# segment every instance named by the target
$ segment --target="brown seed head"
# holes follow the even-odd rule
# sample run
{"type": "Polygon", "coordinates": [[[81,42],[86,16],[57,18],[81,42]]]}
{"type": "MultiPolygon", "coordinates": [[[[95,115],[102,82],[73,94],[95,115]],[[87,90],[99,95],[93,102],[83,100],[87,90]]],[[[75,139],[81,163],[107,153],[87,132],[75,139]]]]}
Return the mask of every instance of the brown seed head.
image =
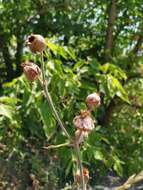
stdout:
{"type": "Polygon", "coordinates": [[[75,126],[78,130],[90,132],[91,131],[94,129],[94,122],[90,114],[90,112],[86,111],[81,111],[80,115],[76,116],[73,120],[73,122],[75,126]]]}
{"type": "Polygon", "coordinates": [[[23,69],[23,71],[29,81],[33,82],[34,80],[38,79],[39,75],[40,77],[41,72],[40,68],[35,64],[31,62],[25,62],[21,64],[21,65],[23,69]]]}
{"type": "Polygon", "coordinates": [[[101,103],[101,99],[98,93],[93,93],[89,95],[88,95],[86,99],[86,103],[90,111],[91,111],[95,108],[93,107],[99,107],[101,103]]]}
{"type": "Polygon", "coordinates": [[[40,35],[36,34],[31,34],[26,41],[26,42],[30,49],[33,53],[40,52],[40,53],[44,51],[46,48],[46,43],[44,37],[40,35]]]}

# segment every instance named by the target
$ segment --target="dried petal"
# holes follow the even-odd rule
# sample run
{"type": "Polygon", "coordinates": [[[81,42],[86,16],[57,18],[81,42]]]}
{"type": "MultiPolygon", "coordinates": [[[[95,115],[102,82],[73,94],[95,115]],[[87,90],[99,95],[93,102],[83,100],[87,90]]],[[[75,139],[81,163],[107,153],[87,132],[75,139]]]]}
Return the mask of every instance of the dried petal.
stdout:
{"type": "Polygon", "coordinates": [[[84,131],[90,131],[94,129],[94,122],[92,118],[91,117],[90,113],[87,111],[81,111],[80,115],[76,116],[73,121],[74,124],[77,129],[84,131]]]}

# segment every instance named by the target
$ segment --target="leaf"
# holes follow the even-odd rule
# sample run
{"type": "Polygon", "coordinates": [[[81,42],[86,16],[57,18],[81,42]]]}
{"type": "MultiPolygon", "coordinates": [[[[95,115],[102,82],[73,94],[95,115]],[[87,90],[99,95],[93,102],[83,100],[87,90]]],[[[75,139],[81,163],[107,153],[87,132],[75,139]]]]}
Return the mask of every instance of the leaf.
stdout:
{"type": "Polygon", "coordinates": [[[11,106],[3,104],[0,103],[0,115],[4,116],[10,119],[11,121],[12,119],[13,110],[11,106]]]}
{"type": "Polygon", "coordinates": [[[119,176],[122,176],[123,174],[123,169],[121,163],[117,161],[117,163],[116,161],[114,165],[113,166],[114,170],[118,173],[119,176]]]}
{"type": "Polygon", "coordinates": [[[108,86],[109,90],[112,89],[118,97],[125,101],[125,102],[129,103],[128,95],[127,94],[123,87],[117,78],[116,78],[111,75],[107,75],[108,86]]]}
{"type": "Polygon", "coordinates": [[[51,113],[51,111],[47,103],[43,102],[45,103],[41,102],[38,106],[38,110],[40,114],[41,118],[42,121],[44,125],[43,126],[44,131],[46,136],[49,137],[51,134],[55,126],[55,121],[51,113]]]}
{"type": "Polygon", "coordinates": [[[103,74],[105,75],[101,74],[101,75],[99,74],[95,76],[99,77],[98,78],[100,85],[100,91],[104,93],[108,96],[112,98],[116,95],[124,101],[128,103],[130,103],[128,97],[128,96],[125,90],[122,85],[117,78],[116,78],[110,74],[103,74]]]}
{"type": "Polygon", "coordinates": [[[69,160],[68,164],[65,171],[65,175],[68,176],[72,169],[73,165],[73,161],[71,160],[69,160]]]}
{"type": "Polygon", "coordinates": [[[9,104],[14,105],[18,102],[22,100],[12,97],[3,96],[1,97],[0,98],[0,103],[9,104]]]}
{"type": "Polygon", "coordinates": [[[103,162],[104,158],[103,153],[101,151],[97,150],[95,150],[94,153],[94,158],[98,160],[102,160],[103,162]]]}
{"type": "Polygon", "coordinates": [[[49,49],[51,49],[52,52],[56,55],[57,55],[58,47],[58,46],[53,43],[49,41],[47,41],[47,45],[49,49]]]}
{"type": "Polygon", "coordinates": [[[68,58],[67,53],[64,48],[65,47],[59,46],[58,47],[58,52],[57,53],[63,57],[65,59],[67,59],[68,58]]]}
{"type": "Polygon", "coordinates": [[[69,48],[66,48],[66,53],[67,51],[68,55],[70,55],[71,58],[75,61],[76,61],[76,55],[74,51],[71,47],[67,47],[69,48]]]}
{"type": "Polygon", "coordinates": [[[79,70],[84,64],[85,66],[85,61],[81,60],[79,61],[74,65],[73,69],[74,71],[79,70]]]}
{"type": "Polygon", "coordinates": [[[124,162],[123,161],[119,159],[117,155],[113,155],[112,157],[114,161],[114,165],[113,166],[114,170],[118,173],[119,176],[122,176],[123,172],[123,169],[122,164],[124,164],[124,162]]]}
{"type": "Polygon", "coordinates": [[[16,83],[18,80],[18,78],[15,79],[14,78],[11,82],[7,82],[3,84],[3,87],[13,87],[16,83]]]}
{"type": "Polygon", "coordinates": [[[57,45],[47,40],[47,45],[50,50],[56,55],[60,55],[64,58],[67,59],[67,53],[65,49],[64,48],[64,47],[57,45]]]}
{"type": "Polygon", "coordinates": [[[108,73],[112,75],[118,79],[120,80],[124,79],[125,81],[127,78],[126,73],[119,67],[113,64],[107,63],[105,64],[101,66],[100,65],[100,69],[103,73],[107,74],[108,73]]]}

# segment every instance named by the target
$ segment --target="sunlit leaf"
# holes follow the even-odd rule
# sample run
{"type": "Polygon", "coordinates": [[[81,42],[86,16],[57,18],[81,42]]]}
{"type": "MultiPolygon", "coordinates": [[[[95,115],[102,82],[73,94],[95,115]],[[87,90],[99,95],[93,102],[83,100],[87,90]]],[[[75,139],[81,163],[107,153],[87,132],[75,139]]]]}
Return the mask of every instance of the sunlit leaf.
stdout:
{"type": "Polygon", "coordinates": [[[3,116],[4,116],[12,120],[13,110],[11,106],[0,103],[0,115],[3,116]]]}

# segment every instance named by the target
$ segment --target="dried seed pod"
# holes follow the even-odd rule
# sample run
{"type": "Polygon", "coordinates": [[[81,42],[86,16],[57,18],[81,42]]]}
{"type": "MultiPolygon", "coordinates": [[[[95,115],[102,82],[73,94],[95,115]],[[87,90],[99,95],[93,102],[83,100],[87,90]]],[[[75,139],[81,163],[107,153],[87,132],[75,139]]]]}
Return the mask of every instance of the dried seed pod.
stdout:
{"type": "Polygon", "coordinates": [[[91,111],[95,108],[93,107],[99,107],[101,103],[101,99],[98,93],[93,93],[89,95],[88,95],[86,99],[86,103],[90,111],[91,111]]]}
{"type": "Polygon", "coordinates": [[[25,62],[21,64],[21,65],[23,69],[23,71],[29,81],[33,82],[35,80],[40,76],[41,72],[40,68],[35,64],[31,62],[25,62]]]}
{"type": "Polygon", "coordinates": [[[76,116],[73,120],[73,122],[75,126],[78,130],[90,132],[91,131],[94,129],[94,122],[91,116],[90,112],[86,111],[82,111],[81,110],[80,115],[76,116]]]}
{"type": "Polygon", "coordinates": [[[40,35],[36,34],[31,34],[26,41],[26,42],[30,49],[33,53],[40,52],[40,53],[44,51],[46,48],[46,43],[44,37],[40,35]]]}
{"type": "MultiPolygon", "coordinates": [[[[83,174],[86,185],[87,184],[90,178],[89,175],[89,170],[87,168],[83,168],[83,174]]],[[[79,170],[74,176],[74,179],[75,183],[80,184],[81,184],[82,181],[79,170]]]]}

